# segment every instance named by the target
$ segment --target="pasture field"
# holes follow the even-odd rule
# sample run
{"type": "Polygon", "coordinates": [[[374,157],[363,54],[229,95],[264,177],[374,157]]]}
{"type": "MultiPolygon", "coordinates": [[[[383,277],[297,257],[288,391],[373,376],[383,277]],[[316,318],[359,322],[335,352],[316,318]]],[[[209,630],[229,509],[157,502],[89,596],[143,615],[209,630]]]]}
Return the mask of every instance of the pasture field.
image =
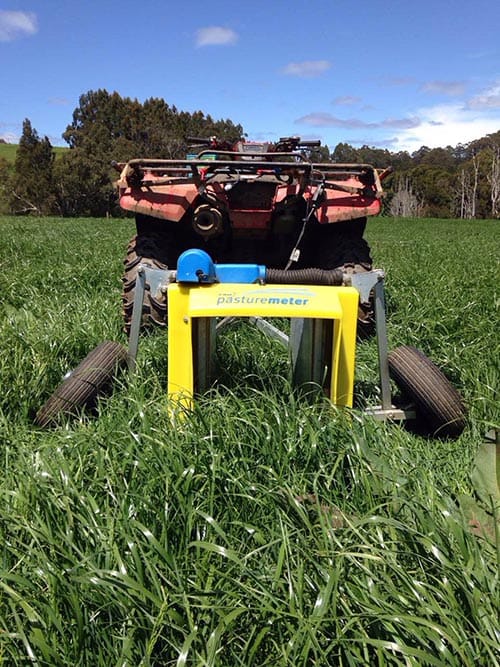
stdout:
{"type": "Polygon", "coordinates": [[[15,144],[4,143],[0,143],[0,158],[4,158],[9,162],[14,162],[16,157],[17,147],[19,147],[15,144]]]}
{"type": "MultiPolygon", "coordinates": [[[[0,143],[0,158],[4,158],[9,162],[14,163],[16,158],[17,148],[18,150],[18,144],[4,143],[0,143]]],[[[56,156],[56,158],[64,153],[64,151],[69,150],[65,147],[59,147],[57,146],[52,148],[56,156]]]]}
{"type": "MultiPolygon", "coordinates": [[[[122,257],[134,227],[130,220],[0,218],[0,452],[3,474],[0,480],[0,665],[81,666],[219,665],[224,667],[334,665],[492,666],[499,664],[499,534],[474,534],[464,509],[474,493],[470,470],[486,429],[499,426],[500,221],[416,220],[379,219],[369,222],[368,233],[376,265],[386,270],[389,345],[414,344],[435,362],[462,392],[469,411],[469,425],[457,440],[426,439],[397,425],[376,423],[358,411],[340,412],[323,400],[311,405],[291,395],[287,377],[287,359],[279,346],[239,323],[221,335],[219,354],[224,366],[223,384],[198,401],[191,417],[181,424],[171,424],[166,405],[167,338],[163,330],[141,339],[136,375],[121,375],[112,394],[100,400],[94,414],[83,412],[46,431],[33,426],[33,416],[67,372],[104,339],[124,341],[120,309],[122,257]]],[[[357,406],[378,400],[375,341],[361,341],[357,350],[357,406]]]]}

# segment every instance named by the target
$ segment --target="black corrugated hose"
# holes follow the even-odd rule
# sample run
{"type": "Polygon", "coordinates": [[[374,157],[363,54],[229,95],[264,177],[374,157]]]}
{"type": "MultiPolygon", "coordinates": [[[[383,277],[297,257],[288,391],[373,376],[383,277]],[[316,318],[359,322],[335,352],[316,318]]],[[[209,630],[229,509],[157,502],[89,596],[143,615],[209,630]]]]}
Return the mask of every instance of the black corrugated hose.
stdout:
{"type": "Polygon", "coordinates": [[[292,270],[271,269],[269,267],[266,271],[266,283],[275,284],[303,284],[320,285],[339,286],[343,284],[343,273],[342,269],[323,270],[324,269],[312,268],[292,270]]]}

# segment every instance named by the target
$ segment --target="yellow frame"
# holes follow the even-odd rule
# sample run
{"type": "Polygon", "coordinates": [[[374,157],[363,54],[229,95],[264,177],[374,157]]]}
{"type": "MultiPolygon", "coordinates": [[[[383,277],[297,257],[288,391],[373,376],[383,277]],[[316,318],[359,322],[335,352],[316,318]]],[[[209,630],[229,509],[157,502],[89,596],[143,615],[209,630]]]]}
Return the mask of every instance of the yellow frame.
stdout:
{"type": "Polygon", "coordinates": [[[192,318],[221,317],[288,317],[315,318],[335,320],[332,346],[331,377],[329,392],[330,399],[335,405],[352,407],[353,395],[357,313],[359,294],[355,288],[344,287],[301,285],[270,285],[231,283],[193,284],[173,283],[168,286],[168,397],[182,407],[191,407],[194,393],[193,342],[192,318]]]}

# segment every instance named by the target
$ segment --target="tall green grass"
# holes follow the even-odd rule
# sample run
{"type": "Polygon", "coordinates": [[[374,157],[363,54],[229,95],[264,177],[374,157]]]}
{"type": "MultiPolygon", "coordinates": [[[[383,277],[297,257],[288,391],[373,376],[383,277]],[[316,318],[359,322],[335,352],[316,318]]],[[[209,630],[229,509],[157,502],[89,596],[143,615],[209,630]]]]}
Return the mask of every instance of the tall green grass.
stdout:
{"type": "MultiPolygon", "coordinates": [[[[71,665],[498,665],[498,544],[471,533],[457,499],[472,492],[470,468],[485,429],[499,423],[498,222],[378,220],[370,223],[369,235],[377,265],[387,270],[390,345],[415,344],[436,361],[460,388],[470,409],[470,425],[457,441],[426,440],[398,426],[373,422],[359,412],[343,413],[321,400],[312,405],[295,398],[288,385],[286,360],[279,346],[241,325],[229,328],[221,339],[219,353],[225,364],[224,386],[215,388],[198,402],[188,420],[172,424],[166,406],[166,335],[162,332],[142,339],[136,376],[121,376],[112,395],[99,401],[96,413],[63,420],[56,429],[42,431],[32,426],[32,416],[64,375],[103,339],[125,340],[120,319],[121,257],[132,228],[131,221],[2,218],[0,222],[1,359],[0,434],[4,474],[0,481],[0,665],[71,665]]],[[[358,345],[356,397],[359,405],[377,399],[376,351],[372,341],[358,345]]]]}

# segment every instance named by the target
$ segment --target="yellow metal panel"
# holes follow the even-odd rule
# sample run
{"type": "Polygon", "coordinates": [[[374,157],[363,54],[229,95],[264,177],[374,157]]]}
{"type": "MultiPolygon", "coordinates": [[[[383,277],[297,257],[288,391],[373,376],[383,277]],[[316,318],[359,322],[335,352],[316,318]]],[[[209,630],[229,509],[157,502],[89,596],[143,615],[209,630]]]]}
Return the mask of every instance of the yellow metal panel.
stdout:
{"type": "Polygon", "coordinates": [[[190,407],[193,393],[193,377],[192,326],[191,317],[186,313],[189,302],[190,289],[174,284],[175,290],[168,289],[168,394],[181,406],[190,407]]]}
{"type": "Polygon", "coordinates": [[[353,398],[354,364],[358,295],[354,288],[304,285],[279,285],[235,284],[185,285],[173,283],[168,287],[168,393],[170,398],[187,407],[192,403],[194,373],[193,368],[192,317],[248,317],[252,316],[271,317],[295,317],[333,319],[335,323],[332,347],[330,399],[337,405],[351,406],[353,398]]]}
{"type": "Polygon", "coordinates": [[[237,316],[245,317],[257,315],[264,317],[312,317],[337,318],[341,317],[341,306],[335,288],[320,286],[294,285],[223,284],[217,283],[211,285],[201,286],[191,289],[187,309],[190,315],[194,317],[207,316],[237,316]]]}
{"type": "Polygon", "coordinates": [[[334,333],[334,343],[332,353],[335,361],[332,365],[332,379],[330,396],[333,403],[337,405],[352,407],[353,402],[355,359],[356,335],[359,293],[353,288],[332,288],[337,289],[342,309],[342,319],[335,322],[334,333]],[[337,374],[333,377],[334,368],[337,374]]]}

